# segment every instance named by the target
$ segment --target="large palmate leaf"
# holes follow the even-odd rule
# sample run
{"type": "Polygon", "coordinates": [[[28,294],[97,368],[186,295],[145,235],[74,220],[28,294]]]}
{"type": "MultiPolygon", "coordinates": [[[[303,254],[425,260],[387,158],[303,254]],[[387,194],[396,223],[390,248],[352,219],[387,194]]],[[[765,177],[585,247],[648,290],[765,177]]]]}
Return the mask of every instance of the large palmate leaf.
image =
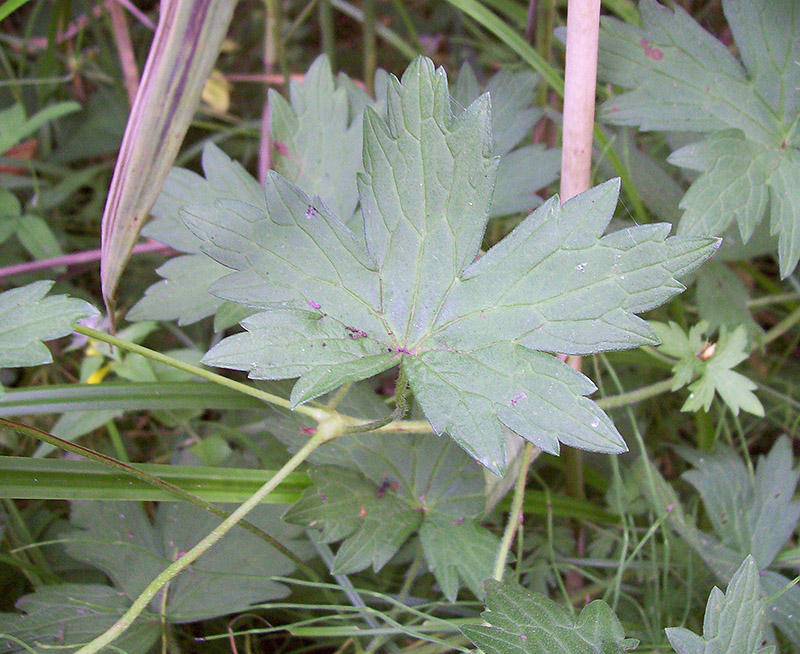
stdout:
{"type": "MultiPolygon", "coordinates": [[[[12,654],[46,651],[72,652],[101,634],[115,623],[131,605],[131,600],[112,587],[95,584],[64,584],[55,586],[41,586],[33,593],[24,596],[16,602],[16,606],[22,613],[0,613],[0,650],[12,654]]],[[[146,610],[128,631],[123,634],[115,644],[119,650],[132,654],[148,654],[161,633],[160,617],[146,610]]]]}
{"type": "MultiPolygon", "coordinates": [[[[102,569],[120,591],[134,600],[162,570],[188,550],[221,522],[220,518],[191,505],[162,502],[156,513],[154,524],[150,523],[140,504],[123,502],[72,502],[71,523],[78,528],[66,538],[66,550],[73,557],[102,569]]],[[[175,623],[194,621],[245,610],[251,603],[285,597],[289,592],[286,587],[272,580],[273,576],[289,575],[295,565],[286,557],[244,529],[236,529],[182,574],[169,582],[166,601],[160,593],[151,603],[150,610],[175,623]]],[[[289,540],[299,535],[297,529],[279,521],[280,506],[261,506],[247,518],[302,555],[306,547],[289,540]]]]}
{"type": "Polygon", "coordinates": [[[796,191],[800,178],[800,136],[795,126],[800,115],[797,90],[800,84],[800,8],[794,0],[723,0],[723,8],[741,57],[741,61],[679,7],[669,11],[652,0],[641,1],[642,28],[605,18],[603,25],[599,69],[604,79],[631,90],[606,102],[599,113],[604,120],[621,125],[636,125],[645,130],[696,132],[706,135],[702,141],[674,152],[670,162],[701,173],[681,202],[683,213],[679,233],[722,235],[735,220],[743,240],[749,241],[756,227],[769,212],[771,234],[777,234],[781,273],[784,277],[793,271],[800,257],[800,206],[796,191]]]}
{"type": "Polygon", "coordinates": [[[774,646],[763,646],[762,641],[766,624],[764,606],[765,596],[759,581],[758,567],[752,557],[747,557],[731,580],[726,593],[715,587],[712,591],[707,602],[702,637],[684,628],[667,628],[666,633],[671,645],[678,654],[737,654],[741,653],[764,654],[774,652],[774,646]]]}
{"type": "Polygon", "coordinates": [[[475,261],[486,223],[497,164],[491,152],[489,99],[483,95],[455,118],[451,114],[446,75],[423,57],[412,62],[401,82],[392,78],[387,97],[387,121],[368,108],[364,120],[364,174],[358,179],[366,240],[359,239],[318,199],[311,199],[276,173],[266,181],[267,210],[230,200],[184,210],[185,222],[203,243],[203,251],[235,272],[215,283],[214,294],[264,311],[242,322],[248,332],[225,339],[205,356],[206,364],[245,370],[258,379],[300,378],[290,398],[296,406],[350,381],[365,378],[400,363],[416,399],[438,434],[446,432],[491,471],[503,472],[506,460],[503,424],[548,452],[558,452],[560,442],[600,452],[623,452],[625,445],[608,417],[584,396],[596,390],[592,382],[545,352],[583,354],[656,342],[653,330],[633,313],[650,309],[684,289],[675,278],[695,268],[717,248],[715,239],[668,237],[669,225],[640,226],[600,237],[612,216],[619,188],[616,182],[606,183],[560,206],[555,198],[541,207],[489,253],[475,261]]]}
{"type": "Polygon", "coordinates": [[[613,610],[603,600],[596,600],[585,606],[576,620],[569,610],[540,593],[528,591],[513,582],[503,583],[491,580],[486,582],[486,601],[487,609],[482,616],[487,625],[472,625],[461,627],[461,631],[486,654],[614,654],[634,650],[638,647],[639,640],[625,637],[625,632],[613,610]]]}
{"type": "MultiPolygon", "coordinates": [[[[96,309],[86,302],[62,295],[45,297],[54,283],[49,281],[39,281],[26,286],[9,290],[0,294],[0,367],[32,366],[52,362],[52,355],[42,341],[48,341],[72,333],[72,325],[78,320],[96,314],[96,309]]],[[[4,391],[0,385],[0,395],[4,391]]]]}

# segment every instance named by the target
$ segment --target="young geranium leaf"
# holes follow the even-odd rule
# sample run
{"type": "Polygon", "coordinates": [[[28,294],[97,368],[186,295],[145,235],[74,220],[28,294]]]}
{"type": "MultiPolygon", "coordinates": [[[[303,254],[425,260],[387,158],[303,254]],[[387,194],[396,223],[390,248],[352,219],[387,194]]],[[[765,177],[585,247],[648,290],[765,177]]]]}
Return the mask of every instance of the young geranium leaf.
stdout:
{"type": "MultiPolygon", "coordinates": [[[[154,524],[150,523],[140,504],[121,502],[72,502],[71,522],[77,529],[66,538],[66,549],[71,556],[103,570],[118,589],[134,600],[158,573],[191,548],[204,536],[221,522],[220,518],[191,505],[162,502],[156,513],[154,524]]],[[[290,590],[275,581],[271,577],[289,574],[296,566],[282,554],[266,546],[260,538],[238,528],[168,586],[166,601],[160,593],[150,604],[150,611],[173,623],[190,622],[244,610],[252,603],[285,597],[290,590]]],[[[282,506],[260,506],[247,517],[302,556],[310,553],[301,543],[290,540],[299,535],[298,530],[281,522],[279,516],[282,506]]]]}
{"type": "Polygon", "coordinates": [[[207,354],[205,363],[249,371],[254,379],[300,378],[290,398],[296,406],[357,378],[375,374],[394,365],[402,365],[414,394],[437,433],[446,432],[492,472],[501,473],[506,465],[504,424],[546,451],[557,452],[561,442],[600,452],[622,452],[626,446],[611,422],[596,405],[584,397],[596,389],[589,380],[545,352],[583,354],[656,342],[654,331],[634,314],[658,305],[684,289],[676,278],[695,268],[717,249],[716,239],[668,237],[669,225],[648,225],[601,236],[612,216],[618,193],[618,182],[604,183],[560,207],[556,199],[547,202],[487,254],[475,261],[486,223],[497,162],[491,154],[489,100],[483,96],[453,118],[445,73],[422,57],[411,63],[401,82],[392,78],[387,97],[387,121],[368,107],[364,122],[364,173],[358,181],[366,237],[362,243],[319,199],[311,199],[275,173],[267,179],[267,211],[235,202],[218,201],[213,207],[194,207],[185,214],[186,223],[204,243],[203,251],[235,272],[220,280],[211,290],[222,297],[267,311],[244,321],[247,332],[224,340],[207,354]]]}
{"type": "Polygon", "coordinates": [[[751,380],[731,369],[749,357],[747,329],[744,324],[729,332],[724,326],[720,332],[718,341],[712,344],[706,337],[711,331],[705,320],[690,328],[688,335],[674,322],[668,324],[651,322],[662,342],[661,351],[679,359],[672,368],[676,376],[671,390],[677,390],[690,383],[694,377],[700,376],[698,380],[689,385],[690,394],[682,407],[681,411],[708,411],[716,393],[737,416],[740,409],[759,416],[765,415],[763,407],[753,392],[757,386],[751,380]]]}
{"type": "MultiPolygon", "coordinates": [[[[0,613],[0,648],[4,653],[17,654],[46,651],[74,652],[81,646],[103,633],[115,623],[131,605],[131,600],[112,587],[96,584],[62,584],[54,586],[40,586],[32,593],[24,596],[16,602],[16,607],[23,613],[0,613]]],[[[130,654],[148,654],[161,635],[162,627],[159,615],[146,610],[136,621],[115,643],[116,648],[130,654]]]]}
{"type": "Polygon", "coordinates": [[[694,470],[684,473],[683,477],[697,489],[701,496],[714,529],[725,545],[744,555],[753,555],[760,569],[768,567],[791,537],[800,519],[800,502],[793,501],[799,475],[794,469],[790,440],[785,435],[777,441],[768,455],[759,459],[754,480],[741,460],[730,449],[724,448],[715,453],[699,452],[686,448],[680,450],[681,454],[695,466],[694,470]]]}
{"type": "Polygon", "coordinates": [[[569,610],[537,592],[530,592],[513,582],[500,583],[490,579],[486,584],[486,602],[487,610],[481,615],[488,625],[471,625],[461,627],[461,631],[486,654],[552,654],[556,652],[566,654],[614,654],[635,650],[640,642],[636,639],[626,638],[624,630],[613,610],[603,600],[596,600],[585,606],[576,620],[569,610]]]}
{"type": "Polygon", "coordinates": [[[781,275],[786,277],[794,270],[800,257],[800,203],[795,190],[800,182],[800,141],[795,127],[800,109],[796,92],[800,84],[800,67],[797,62],[800,45],[800,17],[792,0],[723,0],[723,8],[741,58],[741,62],[718,40],[700,27],[682,8],[666,9],[652,0],[641,1],[642,28],[612,19],[603,20],[599,72],[606,80],[631,90],[606,102],[598,113],[606,121],[621,125],[636,125],[645,130],[696,132],[705,135],[702,141],[673,152],[670,162],[701,173],[680,203],[684,213],[679,226],[679,233],[722,235],[735,220],[744,242],[749,241],[757,225],[769,214],[771,233],[777,235],[781,275]]]}
{"type": "Polygon", "coordinates": [[[715,587],[710,594],[706,608],[702,637],[684,628],[667,628],[666,633],[671,645],[678,654],[737,654],[741,653],[766,654],[774,652],[774,646],[763,646],[764,631],[766,624],[764,606],[765,597],[759,580],[758,567],[752,557],[747,557],[731,580],[726,593],[715,587]]]}
{"type": "Polygon", "coordinates": [[[52,281],[38,281],[23,287],[16,288],[0,293],[0,367],[33,366],[52,362],[52,355],[43,342],[67,335],[72,333],[72,325],[77,321],[97,313],[96,309],[87,302],[62,295],[45,297],[53,285],[52,281]]]}

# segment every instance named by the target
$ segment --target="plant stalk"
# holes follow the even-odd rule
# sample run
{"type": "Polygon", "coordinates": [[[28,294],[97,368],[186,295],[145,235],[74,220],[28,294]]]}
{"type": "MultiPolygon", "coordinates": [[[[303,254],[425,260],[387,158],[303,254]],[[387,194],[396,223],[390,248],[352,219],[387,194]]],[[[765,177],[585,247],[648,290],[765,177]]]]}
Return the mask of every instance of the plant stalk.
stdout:
{"type": "Polygon", "coordinates": [[[523,457],[518,474],[508,519],[495,563],[493,578],[498,581],[502,581],[508,556],[514,537],[523,515],[522,511],[523,507],[524,494],[529,467],[533,460],[541,453],[540,449],[535,447],[532,443],[526,442],[524,446],[523,457]]]}
{"type": "Polygon", "coordinates": [[[292,408],[291,403],[286,399],[233,380],[203,368],[189,364],[145,347],[82,325],[74,325],[73,330],[92,339],[106,343],[143,356],[147,358],[183,371],[269,403],[304,414],[319,422],[331,417],[334,413],[324,408],[301,406],[292,408]]]}

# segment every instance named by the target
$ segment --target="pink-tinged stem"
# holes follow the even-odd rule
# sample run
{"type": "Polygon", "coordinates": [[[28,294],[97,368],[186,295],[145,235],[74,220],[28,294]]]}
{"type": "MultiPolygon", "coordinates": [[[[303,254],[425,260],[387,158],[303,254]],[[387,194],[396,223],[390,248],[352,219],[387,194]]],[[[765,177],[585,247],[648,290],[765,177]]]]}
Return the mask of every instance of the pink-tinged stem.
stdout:
{"type": "Polygon", "coordinates": [[[599,30],[600,0],[569,0],[568,7],[565,82],[561,184],[561,203],[589,188],[593,137],[597,60],[599,30]]]}
{"type": "MultiPolygon", "coordinates": [[[[64,266],[69,266],[87,263],[100,260],[101,254],[101,249],[73,253],[56,257],[13,265],[0,268],[0,279],[17,275],[64,266]]],[[[176,253],[172,248],[156,241],[152,241],[137,245],[133,249],[133,254],[158,253],[166,255],[176,253]]]]}
{"type": "MultiPolygon", "coordinates": [[[[562,203],[590,188],[590,181],[593,137],[600,8],[601,0],[569,0],[568,4],[562,158],[560,194],[562,203]]],[[[581,499],[585,497],[583,474],[582,452],[566,446],[562,451],[568,495],[581,499]]],[[[585,534],[580,526],[576,526],[577,551],[581,556],[585,547],[585,534]]],[[[576,589],[582,587],[584,582],[581,576],[572,573],[567,576],[567,585],[576,589]]],[[[558,356],[574,369],[581,371],[581,357],[558,356]]]]}
{"type": "Polygon", "coordinates": [[[125,15],[122,6],[113,1],[106,4],[111,19],[113,32],[122,70],[129,102],[132,105],[135,98],[139,82],[139,73],[125,15]]]}

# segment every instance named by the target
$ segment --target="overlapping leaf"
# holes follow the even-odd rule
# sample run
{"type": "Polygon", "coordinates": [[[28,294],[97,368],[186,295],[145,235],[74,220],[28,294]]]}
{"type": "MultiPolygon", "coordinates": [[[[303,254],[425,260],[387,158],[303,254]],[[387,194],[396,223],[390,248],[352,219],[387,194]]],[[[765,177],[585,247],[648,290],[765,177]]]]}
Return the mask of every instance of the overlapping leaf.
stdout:
{"type": "Polygon", "coordinates": [[[635,314],[660,304],[684,289],[676,278],[695,268],[717,248],[715,239],[668,237],[669,225],[648,225],[601,236],[613,214],[618,192],[617,182],[603,184],[560,207],[556,198],[546,203],[486,255],[475,261],[487,219],[496,166],[491,150],[489,100],[483,95],[455,118],[451,115],[446,76],[421,57],[388,89],[386,122],[368,108],[365,116],[364,173],[359,179],[360,200],[365,222],[365,241],[358,238],[318,199],[311,199],[275,173],[266,183],[267,210],[227,200],[183,212],[188,226],[204,242],[203,251],[235,272],[221,279],[212,290],[221,297],[266,310],[242,322],[248,332],[225,339],[205,356],[208,364],[248,371],[254,379],[300,378],[290,397],[295,406],[340,386],[401,363],[417,400],[438,433],[446,432],[494,473],[505,469],[503,424],[548,452],[558,452],[560,442],[600,452],[622,452],[625,445],[610,420],[586,395],[596,390],[589,380],[544,352],[580,354],[655,343],[655,333],[635,314]]]}
{"type": "MultiPolygon", "coordinates": [[[[492,106],[492,121],[493,153],[500,157],[497,173],[497,179],[490,211],[491,217],[531,211],[543,202],[536,192],[557,180],[560,171],[561,155],[560,147],[547,149],[542,145],[519,145],[535,124],[545,113],[535,103],[536,85],[539,77],[529,70],[515,71],[501,70],[488,81],[484,90],[490,94],[492,106]]],[[[452,93],[454,112],[456,116],[480,96],[481,90],[475,75],[467,63],[463,65],[452,93]]]]}
{"type": "Polygon", "coordinates": [[[481,615],[488,625],[473,625],[461,627],[461,631],[486,654],[613,654],[635,650],[638,645],[638,640],[625,637],[624,629],[611,608],[603,600],[596,600],[587,605],[576,619],[569,610],[537,592],[529,592],[514,582],[486,581],[486,599],[487,611],[481,615]]]}
{"type": "Polygon", "coordinates": [[[696,132],[706,135],[704,140],[674,152],[670,162],[702,173],[683,198],[679,233],[722,235],[735,220],[745,243],[750,239],[757,225],[769,214],[771,233],[777,235],[781,274],[785,277],[793,271],[800,257],[800,203],[795,192],[800,181],[800,138],[795,126],[800,116],[797,89],[800,85],[800,11],[794,0],[724,0],[723,8],[741,57],[741,62],[719,41],[703,29],[681,8],[665,9],[652,0],[641,1],[642,29],[610,18],[603,22],[599,72],[606,80],[631,90],[603,104],[601,118],[619,125],[636,125],[645,130],[696,132]]]}
{"type": "MultiPolygon", "coordinates": [[[[73,502],[70,522],[81,529],[72,532],[65,543],[70,556],[104,570],[119,590],[134,600],[162,570],[188,550],[221,522],[219,518],[191,505],[171,503],[161,504],[151,525],[140,504],[120,502],[73,502]]],[[[287,575],[295,566],[282,554],[264,545],[263,541],[242,529],[237,529],[169,584],[166,601],[161,594],[151,602],[151,611],[174,623],[195,621],[243,610],[253,603],[285,597],[289,592],[286,587],[272,580],[273,576],[287,575]]],[[[249,519],[302,555],[306,548],[290,540],[298,535],[298,530],[282,523],[278,517],[282,506],[261,506],[249,515],[249,519]]]]}
{"type": "MultiPolygon", "coordinates": [[[[16,602],[16,607],[23,613],[0,613],[0,649],[9,654],[18,654],[55,649],[61,652],[72,652],[103,633],[116,622],[131,605],[131,600],[111,587],[97,584],[62,584],[55,586],[41,586],[33,593],[24,596],[16,602]]],[[[162,627],[160,617],[146,610],[133,625],[115,643],[117,648],[130,654],[147,654],[159,638],[162,627]]]]}
{"type": "Polygon", "coordinates": [[[202,160],[205,178],[191,171],[178,168],[172,169],[152,210],[155,219],[144,227],[143,234],[189,254],[173,258],[156,271],[165,279],[148,288],[145,295],[128,313],[128,320],[158,319],[163,320],[177,319],[180,324],[188,324],[215,313],[225,304],[223,300],[209,294],[208,289],[211,284],[228,272],[226,268],[200,254],[200,242],[182,222],[179,215],[183,206],[196,203],[212,204],[220,198],[235,198],[259,207],[264,207],[263,189],[241,165],[233,161],[211,142],[204,146],[202,160]]]}
{"type": "Polygon", "coordinates": [[[0,367],[32,366],[52,362],[52,355],[42,341],[48,341],[72,333],[72,325],[77,321],[97,313],[96,309],[86,302],[62,295],[45,297],[54,283],[49,281],[38,281],[23,287],[12,289],[0,294],[0,367]]]}
{"type": "Polygon", "coordinates": [[[791,537],[800,519],[800,502],[793,500],[799,474],[793,469],[794,463],[789,439],[784,436],[777,441],[767,456],[761,457],[752,480],[743,462],[727,448],[715,453],[701,453],[686,449],[680,451],[697,468],[683,475],[700,493],[715,531],[727,546],[744,555],[753,555],[760,569],[768,567],[791,537]]]}
{"type": "MultiPolygon", "coordinates": [[[[765,595],[771,598],[765,615],[768,621],[778,627],[796,647],[800,647],[800,628],[796,619],[800,604],[800,590],[781,574],[766,569],[794,532],[800,517],[800,505],[793,498],[798,479],[788,438],[781,437],[767,456],[759,460],[753,480],[739,458],[722,451],[712,453],[681,449],[681,454],[696,466],[696,470],[685,473],[684,478],[695,486],[701,494],[709,517],[719,539],[698,529],[688,520],[674,491],[651,464],[642,461],[635,471],[640,485],[657,512],[668,514],[667,522],[703,560],[721,583],[730,583],[745,557],[754,562],[765,595]]],[[[688,646],[701,640],[697,635],[686,636],[688,646]]],[[[743,623],[750,624],[753,619],[748,617],[743,623]]]]}
{"type": "Polygon", "coordinates": [[[731,580],[726,593],[715,587],[710,594],[706,608],[702,637],[684,628],[667,628],[666,633],[671,645],[678,654],[737,654],[741,653],[766,654],[774,652],[774,647],[761,645],[766,624],[764,607],[765,597],[759,581],[758,567],[752,557],[747,557],[731,580]]]}
{"type": "MultiPolygon", "coordinates": [[[[353,434],[320,448],[312,455],[316,466],[309,472],[314,483],[283,517],[290,522],[319,529],[324,542],[342,542],[334,561],[334,573],[358,572],[371,565],[378,571],[414,533],[418,533],[425,558],[446,597],[454,602],[462,581],[475,595],[482,596],[484,579],[490,576],[499,543],[498,538],[476,523],[485,510],[485,483],[482,469],[451,440],[429,436],[353,434]]],[[[341,403],[342,409],[369,418],[381,416],[386,409],[378,397],[362,385],[356,385],[341,403]]],[[[301,422],[290,414],[285,421],[270,421],[273,432],[293,449],[303,442],[301,422]]]]}

